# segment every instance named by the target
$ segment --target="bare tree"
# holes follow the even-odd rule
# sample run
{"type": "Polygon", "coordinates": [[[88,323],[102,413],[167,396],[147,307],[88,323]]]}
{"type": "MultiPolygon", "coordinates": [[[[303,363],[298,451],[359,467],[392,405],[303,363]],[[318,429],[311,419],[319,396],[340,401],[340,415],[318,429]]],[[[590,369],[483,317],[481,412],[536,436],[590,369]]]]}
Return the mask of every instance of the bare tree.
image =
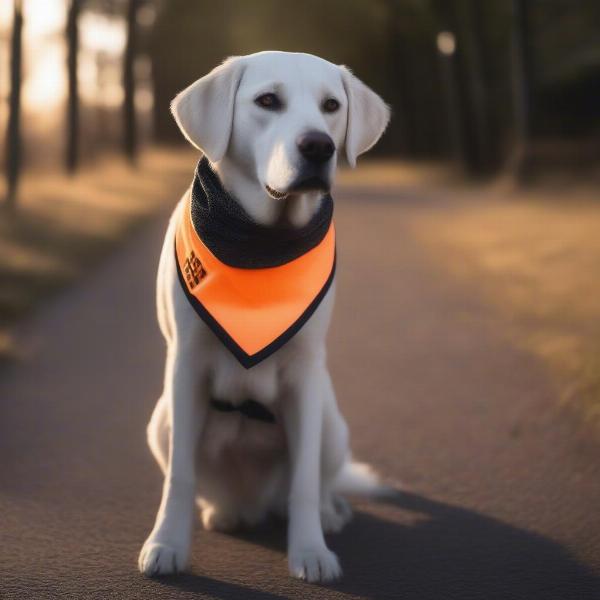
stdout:
{"type": "Polygon", "coordinates": [[[484,20],[484,4],[477,0],[468,0],[462,7],[459,16],[461,27],[461,32],[465,47],[464,58],[467,73],[466,77],[469,89],[470,110],[473,126],[473,134],[474,154],[473,167],[476,172],[482,174],[489,173],[492,166],[492,144],[490,132],[490,120],[488,108],[487,88],[484,75],[485,71],[484,20]]]}
{"type": "Polygon", "coordinates": [[[6,163],[7,191],[6,206],[8,210],[14,211],[16,206],[18,182],[21,163],[21,130],[20,126],[22,69],[22,35],[23,23],[22,0],[14,0],[11,46],[9,114],[6,144],[7,152],[6,163]]]}
{"type": "Polygon", "coordinates": [[[469,171],[474,171],[473,164],[473,153],[472,132],[468,122],[469,109],[468,104],[468,82],[464,65],[464,46],[461,34],[460,22],[456,3],[449,3],[443,0],[435,0],[433,5],[437,15],[440,26],[442,30],[438,36],[438,48],[440,52],[440,74],[444,91],[451,153],[452,157],[469,171]]]}
{"type": "Polygon", "coordinates": [[[439,57],[439,70],[444,99],[448,134],[448,144],[447,148],[453,161],[458,165],[463,166],[466,162],[466,155],[463,125],[460,103],[461,99],[459,94],[456,58],[456,36],[451,31],[440,31],[437,37],[437,42],[439,57]]]}
{"type": "Polygon", "coordinates": [[[79,18],[83,0],[70,0],[70,4],[68,9],[66,30],[67,46],[68,95],[67,112],[67,129],[66,162],[67,171],[71,174],[75,172],[78,166],[79,158],[79,108],[78,71],[79,31],[79,18]]]}
{"type": "Polygon", "coordinates": [[[140,5],[140,0],[128,0],[127,9],[127,39],[126,46],[123,58],[123,83],[124,95],[123,114],[124,136],[123,141],[125,154],[131,163],[135,163],[137,154],[137,128],[135,106],[135,61],[137,53],[137,37],[138,31],[137,22],[138,12],[140,5]]]}
{"type": "Polygon", "coordinates": [[[531,148],[532,126],[531,122],[533,95],[533,56],[531,44],[531,20],[530,7],[527,0],[513,0],[513,37],[512,41],[513,61],[513,79],[515,114],[516,146],[514,158],[514,169],[518,178],[523,181],[531,175],[531,148]]]}
{"type": "Polygon", "coordinates": [[[395,142],[404,156],[412,156],[417,145],[415,128],[414,124],[415,100],[412,91],[411,73],[409,67],[411,48],[406,38],[402,25],[405,20],[406,7],[402,6],[397,0],[388,0],[386,4],[388,12],[388,30],[384,33],[389,41],[389,50],[393,58],[387,65],[392,80],[398,82],[391,92],[390,99],[393,106],[397,107],[394,117],[398,122],[396,129],[398,133],[395,142]]]}

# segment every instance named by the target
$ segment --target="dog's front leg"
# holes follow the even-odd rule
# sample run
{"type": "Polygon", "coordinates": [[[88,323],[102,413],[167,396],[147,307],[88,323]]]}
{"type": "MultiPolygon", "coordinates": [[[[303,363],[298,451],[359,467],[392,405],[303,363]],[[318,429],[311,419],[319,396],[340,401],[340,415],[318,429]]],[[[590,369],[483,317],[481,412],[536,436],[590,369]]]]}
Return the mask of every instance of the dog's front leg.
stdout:
{"type": "Polygon", "coordinates": [[[324,538],[320,519],[321,449],[321,437],[323,413],[323,397],[327,376],[324,365],[316,364],[309,368],[295,383],[289,396],[283,404],[283,414],[288,441],[291,463],[291,474],[289,506],[288,553],[289,568],[292,575],[312,582],[334,580],[342,574],[336,555],[327,548],[324,538]]]}
{"type": "Polygon", "coordinates": [[[168,354],[165,381],[165,389],[171,413],[170,417],[171,427],[169,459],[164,482],[161,501],[154,527],[140,552],[139,567],[144,574],[152,576],[174,573],[182,570],[186,567],[189,555],[195,508],[196,481],[195,454],[207,405],[199,396],[199,379],[197,367],[197,354],[193,349],[182,347],[171,347],[168,354]]]}

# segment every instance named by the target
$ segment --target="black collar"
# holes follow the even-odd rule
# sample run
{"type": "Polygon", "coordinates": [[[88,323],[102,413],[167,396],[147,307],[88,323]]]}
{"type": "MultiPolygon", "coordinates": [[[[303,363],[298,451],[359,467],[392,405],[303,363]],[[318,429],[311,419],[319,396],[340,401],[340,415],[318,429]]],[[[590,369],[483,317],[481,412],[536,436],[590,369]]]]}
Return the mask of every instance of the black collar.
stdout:
{"type": "Polygon", "coordinates": [[[204,243],[219,260],[229,266],[248,269],[274,267],[287,263],[301,256],[319,244],[327,233],[333,216],[333,201],[330,194],[324,195],[318,209],[305,226],[295,227],[289,224],[268,226],[257,223],[247,214],[239,203],[224,189],[218,176],[212,169],[207,158],[203,157],[198,163],[192,187],[191,210],[191,218],[194,228],[204,243]]]}

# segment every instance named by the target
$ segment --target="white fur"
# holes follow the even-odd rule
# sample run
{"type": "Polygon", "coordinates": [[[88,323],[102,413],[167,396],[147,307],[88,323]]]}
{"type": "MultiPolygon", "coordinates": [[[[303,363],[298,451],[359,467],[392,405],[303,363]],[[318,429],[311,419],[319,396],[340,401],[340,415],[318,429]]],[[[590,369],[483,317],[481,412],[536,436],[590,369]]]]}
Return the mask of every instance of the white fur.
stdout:
{"type": "MultiPolygon", "coordinates": [[[[148,426],[148,445],[165,475],[162,498],[153,530],[143,546],[139,560],[140,571],[150,576],[183,570],[188,562],[195,506],[199,506],[206,529],[231,530],[239,524],[255,524],[270,511],[289,516],[288,553],[290,574],[311,581],[328,581],[342,574],[337,557],[326,546],[323,531],[339,531],[352,515],[349,506],[337,490],[369,492],[377,486],[371,474],[351,468],[347,425],[339,411],[326,363],[325,337],[331,316],[335,284],[300,332],[272,356],[248,370],[241,366],[194,312],[178,283],[173,250],[175,225],[186,195],[175,211],[166,233],[157,280],[158,319],[168,347],[163,391],[148,426]],[[234,403],[250,397],[270,407],[277,417],[277,426],[247,419],[238,414],[224,414],[207,408],[210,394],[234,403]]],[[[344,147],[350,163],[378,140],[390,116],[384,102],[346,70],[312,55],[277,52],[267,52],[230,59],[183,91],[173,102],[173,113],[185,136],[206,154],[226,187],[258,222],[269,224],[284,210],[297,226],[307,222],[318,204],[319,192],[291,194],[286,201],[273,199],[264,188],[285,189],[295,177],[301,163],[295,141],[302,132],[315,129],[329,133],[338,148],[344,147]],[[275,90],[285,101],[285,109],[277,113],[263,110],[253,102],[258,94],[275,90]],[[341,103],[340,111],[329,115],[321,110],[323,99],[334,96],[341,103]]],[[[333,178],[337,152],[328,175],[333,178]]]]}

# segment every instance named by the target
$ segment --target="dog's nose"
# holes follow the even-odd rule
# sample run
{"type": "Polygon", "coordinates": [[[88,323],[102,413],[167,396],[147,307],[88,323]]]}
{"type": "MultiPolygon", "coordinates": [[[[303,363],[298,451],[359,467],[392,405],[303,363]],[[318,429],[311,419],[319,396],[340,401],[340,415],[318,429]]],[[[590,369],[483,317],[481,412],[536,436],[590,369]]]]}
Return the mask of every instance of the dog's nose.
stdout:
{"type": "Polygon", "coordinates": [[[330,136],[325,133],[317,131],[312,131],[301,134],[297,140],[297,146],[302,156],[307,160],[316,164],[321,164],[327,162],[331,157],[335,150],[335,145],[330,136]]]}

